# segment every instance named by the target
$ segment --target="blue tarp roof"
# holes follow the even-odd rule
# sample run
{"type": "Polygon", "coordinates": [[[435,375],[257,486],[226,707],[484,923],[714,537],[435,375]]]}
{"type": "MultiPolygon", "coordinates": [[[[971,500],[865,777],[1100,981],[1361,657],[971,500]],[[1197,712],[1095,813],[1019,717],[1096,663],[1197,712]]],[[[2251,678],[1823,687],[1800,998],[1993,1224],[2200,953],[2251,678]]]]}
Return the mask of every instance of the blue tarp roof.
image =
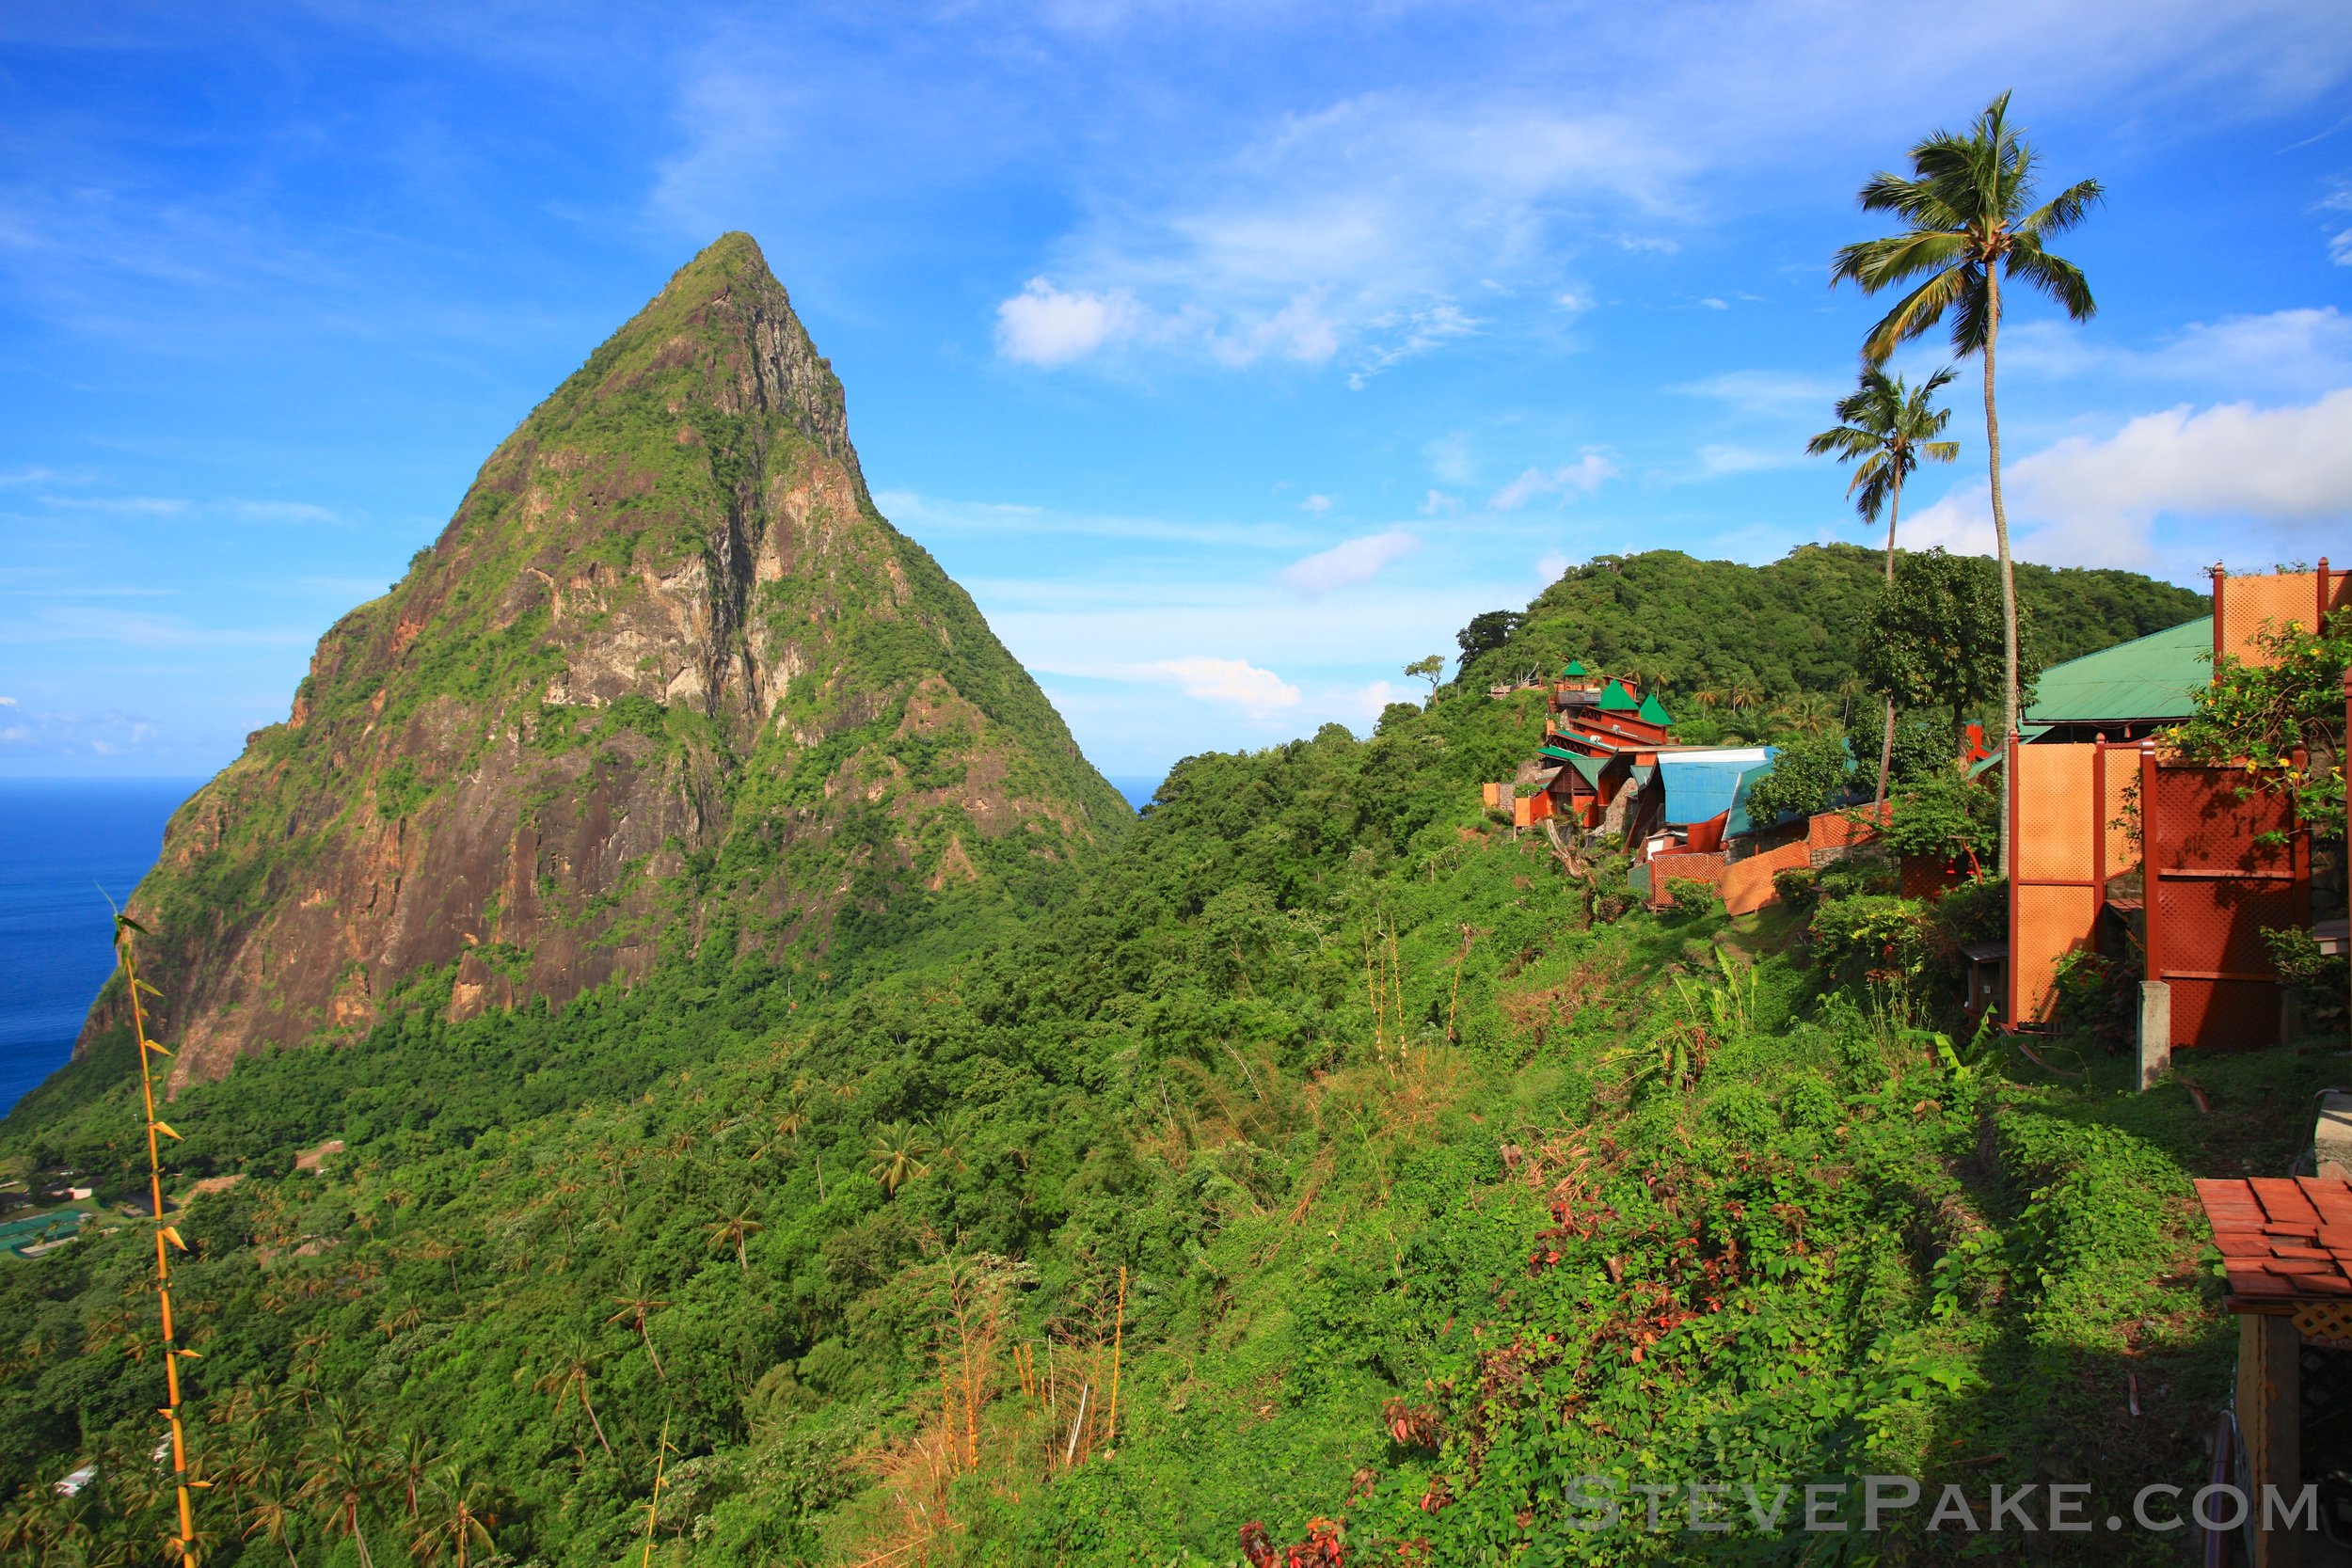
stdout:
{"type": "MultiPolygon", "coordinates": [[[[1663,797],[1665,825],[1680,827],[1705,821],[1736,808],[1744,797],[1743,783],[1770,772],[1778,749],[1771,746],[1746,746],[1660,752],[1655,769],[1663,797]]],[[[1635,768],[1636,785],[1646,784],[1649,768],[1635,768]]]]}
{"type": "Polygon", "coordinates": [[[1740,798],[1742,782],[1751,772],[1759,777],[1769,771],[1774,748],[1763,748],[1767,760],[1759,764],[1752,752],[1723,757],[1660,755],[1657,766],[1664,792],[1664,821],[1668,826],[1683,827],[1707,821],[1732,809],[1740,798]]]}

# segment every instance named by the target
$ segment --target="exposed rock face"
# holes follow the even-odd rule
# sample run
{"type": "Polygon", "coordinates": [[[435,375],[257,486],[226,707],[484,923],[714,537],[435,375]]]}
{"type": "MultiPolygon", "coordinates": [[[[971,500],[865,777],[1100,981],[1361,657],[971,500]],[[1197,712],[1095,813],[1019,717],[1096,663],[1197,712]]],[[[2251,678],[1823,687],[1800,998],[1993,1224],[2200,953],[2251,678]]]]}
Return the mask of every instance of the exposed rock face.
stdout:
{"type": "MultiPolygon", "coordinates": [[[[823,952],[855,924],[930,895],[1068,855],[1123,822],[1127,812],[961,589],[876,511],[848,437],[843,393],[749,236],[726,235],[682,271],[492,454],[439,539],[388,595],[351,611],[322,640],[286,723],[264,730],[172,820],[161,862],[132,900],[181,1079],[219,1077],[245,1053],[364,1031],[397,987],[455,965],[449,1006],[458,1016],[643,974],[668,940],[823,952]]],[[[85,1046],[119,1007],[110,993],[84,1027],[85,1046]]]]}

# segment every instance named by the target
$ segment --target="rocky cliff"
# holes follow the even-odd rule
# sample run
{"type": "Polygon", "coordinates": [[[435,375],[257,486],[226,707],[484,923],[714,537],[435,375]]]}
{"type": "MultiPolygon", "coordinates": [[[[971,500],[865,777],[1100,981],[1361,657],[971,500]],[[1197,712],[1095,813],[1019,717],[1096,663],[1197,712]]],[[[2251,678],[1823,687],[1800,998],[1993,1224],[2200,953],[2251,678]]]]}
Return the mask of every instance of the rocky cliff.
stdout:
{"type": "MultiPolygon", "coordinates": [[[[928,896],[967,884],[1009,883],[1116,831],[1128,813],[964,593],[875,509],[848,436],[843,391],[748,235],[732,234],[700,254],[490,455],[444,531],[388,595],[351,611],[324,637],[284,723],[265,729],[173,818],[159,864],[132,899],[181,1079],[221,1076],[244,1053],[362,1032],[412,977],[454,972],[449,1008],[461,1015],[641,975],[667,943],[725,942],[818,957],[928,896]]],[[[86,1047],[119,1006],[110,993],[83,1030],[86,1047]]]]}

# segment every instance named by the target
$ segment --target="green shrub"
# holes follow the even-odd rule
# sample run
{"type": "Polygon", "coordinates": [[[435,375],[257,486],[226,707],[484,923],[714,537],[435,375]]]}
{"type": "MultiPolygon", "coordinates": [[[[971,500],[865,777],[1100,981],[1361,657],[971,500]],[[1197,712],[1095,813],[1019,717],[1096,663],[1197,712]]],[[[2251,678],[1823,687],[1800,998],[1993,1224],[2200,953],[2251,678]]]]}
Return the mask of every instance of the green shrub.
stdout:
{"type": "Polygon", "coordinates": [[[1697,918],[1719,912],[1722,903],[1713,883],[1679,877],[1668,882],[1668,895],[1676,914],[1688,918],[1697,918]]]}

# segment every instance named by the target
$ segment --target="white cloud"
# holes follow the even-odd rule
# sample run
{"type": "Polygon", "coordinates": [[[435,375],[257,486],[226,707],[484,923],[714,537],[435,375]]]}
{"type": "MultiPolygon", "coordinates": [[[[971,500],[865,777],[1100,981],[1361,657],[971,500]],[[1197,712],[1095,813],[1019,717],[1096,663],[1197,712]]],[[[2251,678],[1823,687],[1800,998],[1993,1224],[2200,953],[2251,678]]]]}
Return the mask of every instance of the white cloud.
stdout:
{"type": "Polygon", "coordinates": [[[1294,591],[1309,597],[1317,597],[1371,581],[1391,562],[1420,547],[1420,539],[1403,529],[1391,529],[1379,533],[1353,539],[1296,562],[1280,574],[1280,580],[1294,591]]]}
{"type": "Polygon", "coordinates": [[[1548,586],[1562,577],[1573,563],[1572,560],[1563,552],[1553,550],[1540,557],[1535,563],[1535,572],[1544,584],[1548,586]]]}
{"type": "Polygon", "coordinates": [[[1341,696],[1343,708],[1363,719],[1376,720],[1385,708],[1391,704],[1407,701],[1408,695],[1385,679],[1378,679],[1345,692],[1341,696]]]}
{"type": "Polygon", "coordinates": [[[1309,495],[1297,504],[1299,510],[1317,515],[1327,513],[1334,504],[1330,496],[1319,493],[1309,495]]]}
{"type": "MultiPolygon", "coordinates": [[[[2352,228],[2346,228],[2328,236],[2328,248],[2331,261],[2338,266],[2352,266],[2352,228]]],[[[2339,182],[2332,194],[2320,204],[2323,211],[2352,212],[2352,182],[2339,182]]]]}
{"type": "Polygon", "coordinates": [[[1851,386],[1820,376],[1783,372],[1745,370],[1727,372],[1671,387],[1669,390],[1720,401],[1747,413],[1784,414],[1797,406],[1832,405],[1851,386]]]}
{"type": "Polygon", "coordinates": [[[1467,433],[1456,431],[1433,437],[1423,446],[1423,456],[1433,476],[1444,484],[1466,485],[1475,482],[1477,467],[1472,454],[1470,437],[1467,433]]]}
{"type": "Polygon", "coordinates": [[[1732,445],[1710,444],[1700,447],[1699,453],[1702,478],[1742,474],[1791,467],[1803,461],[1802,450],[1759,449],[1732,445]]]}
{"type": "Polygon", "coordinates": [[[1188,698],[1231,705],[1257,713],[1297,705],[1301,691],[1273,673],[1239,659],[1189,657],[1151,663],[1137,668],[1137,673],[1175,682],[1188,698]]]}
{"type": "Polygon", "coordinates": [[[1417,509],[1422,516],[1434,516],[1456,514],[1461,510],[1462,503],[1458,498],[1433,487],[1426,491],[1425,496],[1417,509]]]}
{"type": "Polygon", "coordinates": [[[2043,319],[2025,322],[2003,332],[2001,362],[2002,372],[2059,377],[2096,375],[2103,380],[2166,384],[2238,392],[2260,388],[2293,395],[2312,395],[2352,381],[2352,318],[2330,307],[2296,308],[2190,324],[2149,348],[2133,348],[2098,340],[2080,325],[2043,319]]]}
{"type": "MultiPolygon", "coordinates": [[[[2163,564],[2153,527],[2160,517],[2232,522],[2225,551],[2215,548],[2210,529],[2196,543],[2202,554],[2294,553],[2314,538],[2315,525],[2352,522],[2352,388],[2344,388],[2309,404],[2265,409],[2239,402],[2194,410],[2187,404],[2134,418],[2108,437],[2072,436],[2008,465],[2004,482],[2017,554],[2050,563],[2146,567],[2163,564]]],[[[1900,542],[1989,554],[1994,545],[1986,489],[1981,483],[1964,486],[1901,522],[1900,542]]]]}
{"type": "Polygon", "coordinates": [[[1700,299],[1698,303],[1705,308],[1714,310],[1722,311],[1729,309],[1728,302],[1722,298],[1713,296],[1708,296],[1700,299]]]}
{"type": "Polygon", "coordinates": [[[1592,495],[1604,482],[1618,475],[1618,467],[1605,453],[1589,448],[1578,461],[1548,471],[1534,467],[1527,469],[1489,499],[1489,508],[1500,511],[1515,510],[1540,495],[1557,495],[1568,501],[1592,495]]]}
{"type": "Polygon", "coordinates": [[[1134,331],[1140,314],[1132,296],[1117,290],[1104,295],[1083,291],[1063,292],[1042,277],[1032,278],[1022,293],[998,305],[997,341],[1001,354],[1015,361],[1048,367],[1062,365],[1083,357],[1134,331]]]}
{"type": "Polygon", "coordinates": [[[2291,527],[2352,518],[2352,388],[2300,407],[2261,409],[2240,402],[2194,412],[2185,404],[2132,420],[2109,438],[2071,437],[2019,461],[2010,472],[2035,515],[2084,534],[2085,546],[2117,529],[2135,531],[2144,542],[2146,526],[2161,513],[2183,516],[2245,518],[2291,527]]]}
{"type": "Polygon", "coordinates": [[[19,705],[18,699],[12,696],[0,695],[0,706],[8,706],[11,707],[19,705]]]}

